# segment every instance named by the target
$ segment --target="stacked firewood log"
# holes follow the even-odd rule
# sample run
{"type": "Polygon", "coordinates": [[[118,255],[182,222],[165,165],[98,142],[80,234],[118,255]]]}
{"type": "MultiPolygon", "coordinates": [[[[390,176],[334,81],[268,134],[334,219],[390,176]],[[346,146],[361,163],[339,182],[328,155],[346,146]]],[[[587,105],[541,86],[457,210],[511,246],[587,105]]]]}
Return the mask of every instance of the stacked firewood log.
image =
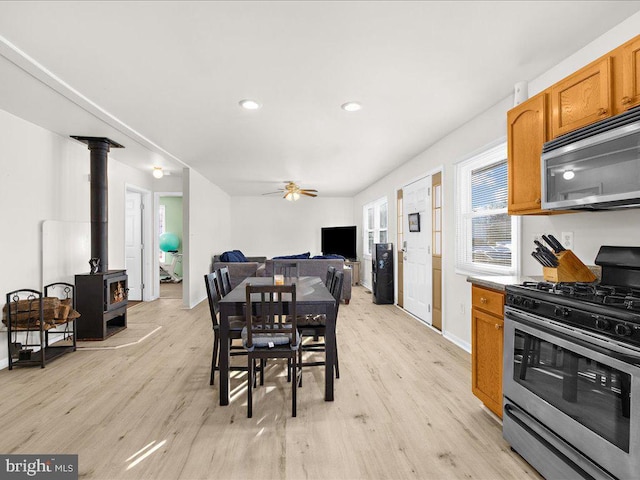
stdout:
{"type": "Polygon", "coordinates": [[[56,297],[42,297],[43,309],[43,319],[40,318],[40,307],[38,298],[35,298],[13,301],[3,307],[2,323],[8,325],[9,312],[12,320],[11,328],[17,330],[23,329],[26,330],[39,329],[42,321],[44,329],[54,328],[56,325],[63,324],[71,320],[78,318],[80,314],[72,308],[71,299],[60,299],[56,297]]]}

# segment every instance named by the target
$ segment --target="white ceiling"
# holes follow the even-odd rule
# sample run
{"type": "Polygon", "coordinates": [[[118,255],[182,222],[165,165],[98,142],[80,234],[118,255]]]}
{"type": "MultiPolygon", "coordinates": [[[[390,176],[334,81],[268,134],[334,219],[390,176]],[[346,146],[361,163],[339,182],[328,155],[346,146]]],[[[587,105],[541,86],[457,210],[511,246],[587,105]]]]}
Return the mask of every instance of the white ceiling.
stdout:
{"type": "Polygon", "coordinates": [[[514,83],[535,78],[640,9],[640,2],[591,1],[515,2],[298,2],[292,1],[270,2],[2,2],[0,9],[0,108],[61,134],[108,136],[128,147],[113,154],[126,163],[149,169],[158,163],[178,173],[183,163],[190,166],[232,195],[256,195],[277,189],[286,180],[298,181],[302,188],[317,188],[322,196],[351,196],[376,181],[482,111],[512,94],[514,83]],[[261,110],[243,111],[237,103],[246,97],[260,101],[261,110]],[[364,109],[353,114],[341,110],[339,105],[350,100],[361,101],[364,109]]]}

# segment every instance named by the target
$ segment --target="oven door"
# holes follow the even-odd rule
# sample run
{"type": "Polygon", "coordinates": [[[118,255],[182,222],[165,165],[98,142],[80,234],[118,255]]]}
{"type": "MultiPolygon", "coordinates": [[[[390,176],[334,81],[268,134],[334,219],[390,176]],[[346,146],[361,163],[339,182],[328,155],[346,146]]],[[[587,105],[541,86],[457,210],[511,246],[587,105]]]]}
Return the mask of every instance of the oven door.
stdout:
{"type": "Polygon", "coordinates": [[[556,322],[506,306],[504,330],[504,374],[503,391],[506,403],[511,402],[527,417],[539,423],[539,428],[551,432],[569,445],[568,449],[577,451],[610,473],[619,478],[637,478],[640,473],[640,371],[640,351],[608,340],[596,334],[590,334],[556,322]]]}

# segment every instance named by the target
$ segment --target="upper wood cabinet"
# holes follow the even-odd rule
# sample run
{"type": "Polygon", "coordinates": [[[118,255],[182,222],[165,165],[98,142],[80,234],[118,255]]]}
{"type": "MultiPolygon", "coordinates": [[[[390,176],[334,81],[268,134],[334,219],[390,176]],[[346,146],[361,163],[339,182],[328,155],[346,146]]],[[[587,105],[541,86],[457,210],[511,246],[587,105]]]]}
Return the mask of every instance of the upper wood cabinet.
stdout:
{"type": "Polygon", "coordinates": [[[615,51],[615,58],[621,65],[621,91],[617,98],[616,107],[618,112],[622,112],[630,108],[640,105],[640,37],[638,37],[624,45],[615,51]]]}
{"type": "Polygon", "coordinates": [[[582,69],[554,85],[550,88],[552,115],[552,136],[555,137],[574,130],[612,115],[612,90],[611,57],[607,56],[582,69]]]}
{"type": "Polygon", "coordinates": [[[547,95],[544,91],[515,107],[507,113],[507,137],[508,145],[507,149],[508,171],[508,214],[522,214],[541,213],[541,178],[540,161],[543,144],[548,140],[547,127],[547,95]]]}

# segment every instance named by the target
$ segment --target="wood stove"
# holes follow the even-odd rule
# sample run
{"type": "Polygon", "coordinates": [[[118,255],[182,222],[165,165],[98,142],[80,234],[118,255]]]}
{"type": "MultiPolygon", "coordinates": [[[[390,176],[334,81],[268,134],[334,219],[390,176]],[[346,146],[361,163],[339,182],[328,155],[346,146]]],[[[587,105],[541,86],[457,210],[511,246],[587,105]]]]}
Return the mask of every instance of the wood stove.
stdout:
{"type": "Polygon", "coordinates": [[[76,307],[82,317],[78,323],[77,334],[79,340],[103,340],[126,327],[127,289],[127,276],[125,270],[108,270],[108,190],[107,167],[108,153],[111,147],[123,149],[121,145],[107,138],[97,137],[71,136],[86,144],[90,151],[90,167],[91,195],[90,200],[91,222],[91,273],[75,275],[77,300],[76,307]]]}
{"type": "Polygon", "coordinates": [[[77,331],[79,340],[102,340],[126,328],[127,324],[126,312],[127,308],[127,276],[125,270],[111,270],[111,271],[93,274],[79,274],[75,276],[77,300],[77,309],[81,314],[81,319],[78,323],[77,331]]]}

